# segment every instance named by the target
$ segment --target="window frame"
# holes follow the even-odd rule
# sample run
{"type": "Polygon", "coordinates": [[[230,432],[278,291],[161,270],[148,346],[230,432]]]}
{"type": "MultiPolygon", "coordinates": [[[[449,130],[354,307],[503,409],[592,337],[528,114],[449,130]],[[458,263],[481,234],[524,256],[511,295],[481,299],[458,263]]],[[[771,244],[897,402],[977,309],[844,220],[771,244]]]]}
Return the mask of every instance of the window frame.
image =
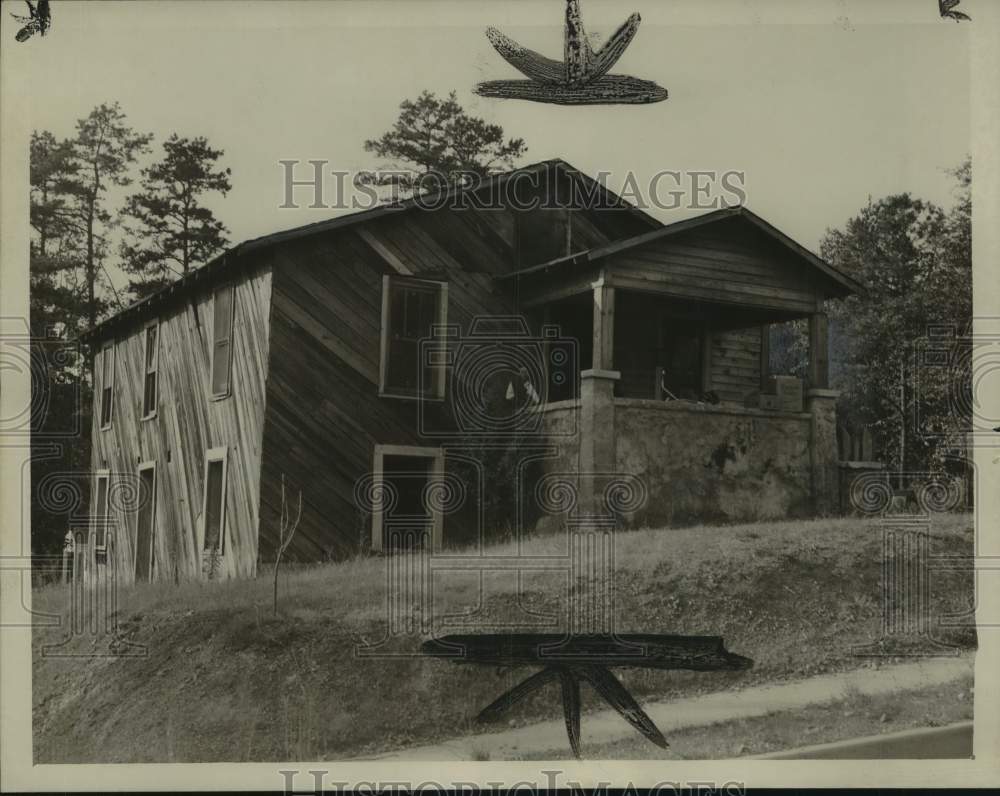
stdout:
{"type": "MultiPolygon", "coordinates": [[[[432,286],[437,290],[438,307],[436,320],[431,325],[431,334],[435,334],[436,329],[443,330],[447,323],[448,297],[448,282],[443,280],[426,279],[420,277],[385,274],[382,281],[379,376],[378,396],[406,400],[430,400],[445,401],[446,365],[447,354],[444,350],[435,352],[440,361],[435,366],[434,388],[432,392],[422,393],[418,390],[412,393],[403,392],[388,386],[389,349],[391,334],[390,322],[392,290],[394,284],[414,284],[432,286]]],[[[439,344],[445,345],[443,338],[439,344]]]]}
{"type": "Polygon", "coordinates": [[[224,399],[232,395],[232,386],[233,338],[235,326],[236,306],[236,296],[235,283],[226,283],[215,288],[212,293],[213,311],[213,324],[209,366],[209,399],[215,401],[224,399]],[[218,339],[217,334],[217,296],[224,290],[230,291],[230,308],[229,327],[227,337],[228,344],[227,349],[228,354],[226,388],[225,392],[216,392],[214,388],[215,356],[218,339]]]}
{"type": "Polygon", "coordinates": [[[93,497],[94,505],[91,512],[92,520],[92,531],[93,547],[95,551],[106,551],[110,513],[110,489],[111,485],[109,469],[98,469],[93,472],[94,479],[93,486],[93,497]],[[99,518],[97,514],[97,507],[99,491],[99,484],[102,478],[105,482],[104,518],[104,529],[102,537],[103,544],[98,544],[98,526],[99,518]]]}
{"type": "Polygon", "coordinates": [[[160,345],[159,320],[157,319],[145,324],[143,328],[141,395],[141,421],[151,420],[157,416],[159,393],[159,351],[160,345]],[[154,376],[154,384],[152,408],[147,411],[146,404],[146,381],[151,372],[154,376]],[[153,366],[151,370],[147,358],[149,333],[152,328],[156,330],[155,346],[153,352],[153,366]]]}
{"type": "MultiPolygon", "coordinates": [[[[384,457],[389,456],[423,458],[432,459],[432,464],[428,477],[428,481],[443,481],[445,473],[445,449],[441,447],[432,447],[385,444],[376,444],[374,448],[373,467],[373,501],[371,531],[371,549],[380,553],[383,549],[384,508],[382,504],[384,467],[384,457]]],[[[441,549],[443,541],[443,523],[444,517],[441,511],[432,509],[431,552],[437,552],[441,549]]]]}
{"type": "Polygon", "coordinates": [[[102,432],[112,428],[114,415],[114,390],[116,374],[116,344],[114,339],[106,342],[101,347],[101,386],[100,401],[98,409],[99,413],[99,427],[102,432]],[[108,401],[108,418],[106,424],[103,419],[104,411],[104,391],[109,390],[108,401]],[[107,363],[109,355],[111,365],[110,384],[107,384],[107,363]]]}
{"type": "Polygon", "coordinates": [[[209,480],[210,463],[222,461],[222,485],[220,499],[220,519],[219,541],[216,549],[219,556],[224,557],[226,549],[227,512],[228,455],[229,451],[228,445],[206,449],[204,461],[202,505],[198,544],[199,555],[203,557],[213,551],[205,550],[205,539],[207,533],[209,480]]]}
{"type": "MultiPolygon", "coordinates": [[[[147,460],[139,464],[136,471],[140,484],[143,471],[148,470],[153,470],[151,503],[149,507],[150,515],[150,538],[148,571],[150,583],[154,580],[155,552],[155,539],[158,475],[156,460],[147,460]]],[[[135,520],[135,534],[133,540],[133,559],[132,574],[134,582],[139,582],[136,576],[138,560],[138,538],[140,517],[139,513],[142,507],[137,504],[135,520]]]]}

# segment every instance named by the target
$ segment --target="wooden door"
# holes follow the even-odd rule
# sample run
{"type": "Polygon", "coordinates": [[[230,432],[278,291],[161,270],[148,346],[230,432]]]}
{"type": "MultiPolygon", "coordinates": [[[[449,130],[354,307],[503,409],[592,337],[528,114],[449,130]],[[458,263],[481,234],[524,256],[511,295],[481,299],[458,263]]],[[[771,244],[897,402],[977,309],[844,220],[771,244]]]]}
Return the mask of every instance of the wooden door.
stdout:
{"type": "Polygon", "coordinates": [[[148,582],[152,579],[156,502],[155,465],[148,463],[139,467],[140,487],[136,526],[135,549],[135,582],[148,582]]]}

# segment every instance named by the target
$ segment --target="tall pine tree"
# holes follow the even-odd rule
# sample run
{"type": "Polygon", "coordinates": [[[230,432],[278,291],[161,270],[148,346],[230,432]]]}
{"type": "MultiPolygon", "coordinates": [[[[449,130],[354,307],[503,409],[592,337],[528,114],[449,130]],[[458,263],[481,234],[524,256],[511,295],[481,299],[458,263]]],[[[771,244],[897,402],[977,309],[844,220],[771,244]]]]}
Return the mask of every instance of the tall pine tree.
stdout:
{"type": "Polygon", "coordinates": [[[496,170],[513,168],[515,161],[528,150],[522,138],[506,138],[502,127],[466,113],[459,103],[455,91],[442,100],[432,92],[424,91],[414,100],[404,100],[400,105],[400,113],[392,128],[379,138],[365,141],[365,150],[392,161],[391,166],[398,173],[375,181],[381,184],[393,183],[407,190],[441,187],[440,181],[453,185],[464,174],[487,175],[496,170]],[[428,174],[436,178],[427,184],[420,183],[428,174]]]}
{"type": "Polygon", "coordinates": [[[109,246],[109,232],[115,217],[106,204],[108,189],[112,186],[124,187],[131,184],[131,168],[140,154],[146,153],[153,135],[136,133],[127,123],[119,103],[99,105],[85,118],[78,122],[76,135],[72,142],[72,173],[67,185],[67,193],[72,197],[69,216],[82,236],[84,245],[84,281],[87,321],[93,327],[104,308],[98,286],[102,278],[112,288],[105,264],[109,246]]]}
{"type": "Polygon", "coordinates": [[[217,192],[225,196],[231,188],[231,169],[216,166],[224,151],[211,148],[204,137],[186,138],[174,134],[163,144],[164,158],[142,171],[141,191],[129,196],[124,210],[126,237],[121,246],[122,267],[133,276],[128,287],[137,298],[142,298],[206,262],[226,247],[228,230],[202,202],[205,195],[217,192]]]}

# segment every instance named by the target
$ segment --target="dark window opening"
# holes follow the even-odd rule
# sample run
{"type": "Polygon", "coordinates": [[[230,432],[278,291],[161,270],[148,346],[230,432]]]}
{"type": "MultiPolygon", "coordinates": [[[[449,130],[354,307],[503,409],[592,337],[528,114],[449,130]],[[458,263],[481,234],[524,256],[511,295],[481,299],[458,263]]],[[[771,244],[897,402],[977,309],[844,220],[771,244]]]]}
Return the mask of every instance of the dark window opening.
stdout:
{"type": "Polygon", "coordinates": [[[416,549],[430,543],[433,517],[426,504],[426,491],[431,478],[434,459],[424,456],[386,455],[382,461],[382,477],[390,497],[382,519],[383,549],[387,552],[416,549]]]}
{"type": "Polygon", "coordinates": [[[421,355],[421,341],[432,337],[432,327],[443,322],[444,283],[398,279],[394,278],[387,282],[388,298],[386,303],[387,315],[384,332],[383,392],[408,396],[423,395],[443,398],[440,365],[421,355]]]}
{"type": "Polygon", "coordinates": [[[153,565],[155,514],[155,469],[151,467],[145,467],[139,471],[140,489],[136,528],[135,555],[135,581],[140,582],[147,582],[151,580],[153,565]]]}
{"type": "Polygon", "coordinates": [[[100,422],[102,429],[110,426],[112,418],[112,408],[115,360],[114,353],[115,349],[113,344],[107,344],[102,351],[102,383],[100,407],[100,422]]]}
{"type": "Polygon", "coordinates": [[[212,383],[211,388],[213,397],[224,397],[230,393],[231,385],[231,366],[232,336],[234,309],[234,289],[231,284],[217,290],[214,295],[213,342],[211,372],[212,383]]]}
{"type": "Polygon", "coordinates": [[[143,400],[143,416],[147,417],[155,414],[157,402],[157,369],[158,349],[157,345],[158,327],[154,325],[146,328],[143,400]]]}
{"type": "Polygon", "coordinates": [[[94,519],[94,543],[96,548],[103,548],[106,544],[109,508],[108,510],[108,489],[109,479],[107,475],[98,475],[96,482],[96,489],[94,519]]]}
{"type": "Polygon", "coordinates": [[[225,519],[225,459],[211,459],[207,462],[206,471],[205,496],[205,523],[203,551],[223,554],[223,543],[225,519]]]}

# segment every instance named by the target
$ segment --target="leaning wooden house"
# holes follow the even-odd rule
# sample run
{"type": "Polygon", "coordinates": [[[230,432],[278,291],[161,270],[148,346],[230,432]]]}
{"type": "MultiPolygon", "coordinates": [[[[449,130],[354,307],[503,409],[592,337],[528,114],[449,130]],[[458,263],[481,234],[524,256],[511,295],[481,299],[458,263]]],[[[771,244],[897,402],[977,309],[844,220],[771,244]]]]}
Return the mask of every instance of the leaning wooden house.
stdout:
{"type": "Polygon", "coordinates": [[[251,240],[102,323],[87,336],[94,352],[93,515],[90,545],[97,567],[112,567],[122,580],[250,576],[276,553],[283,479],[291,496],[303,495],[302,519],[287,556],[299,560],[320,560],[391,548],[402,538],[440,548],[487,538],[493,527],[533,529],[581,506],[546,500],[540,483],[555,476],[583,481],[624,473],[641,483],[642,500],[620,507],[615,521],[625,526],[808,515],[832,511],[838,498],[834,395],[828,388],[825,301],[857,291],[856,283],[741,206],[665,226],[557,159],[493,178],[474,188],[454,190],[440,202],[402,202],[251,240]],[[810,369],[803,396],[794,383],[769,379],[768,325],[807,317],[810,331],[810,369]],[[514,505],[499,509],[487,499],[499,476],[483,463],[505,446],[527,453],[504,477],[521,480],[514,505]]]}

